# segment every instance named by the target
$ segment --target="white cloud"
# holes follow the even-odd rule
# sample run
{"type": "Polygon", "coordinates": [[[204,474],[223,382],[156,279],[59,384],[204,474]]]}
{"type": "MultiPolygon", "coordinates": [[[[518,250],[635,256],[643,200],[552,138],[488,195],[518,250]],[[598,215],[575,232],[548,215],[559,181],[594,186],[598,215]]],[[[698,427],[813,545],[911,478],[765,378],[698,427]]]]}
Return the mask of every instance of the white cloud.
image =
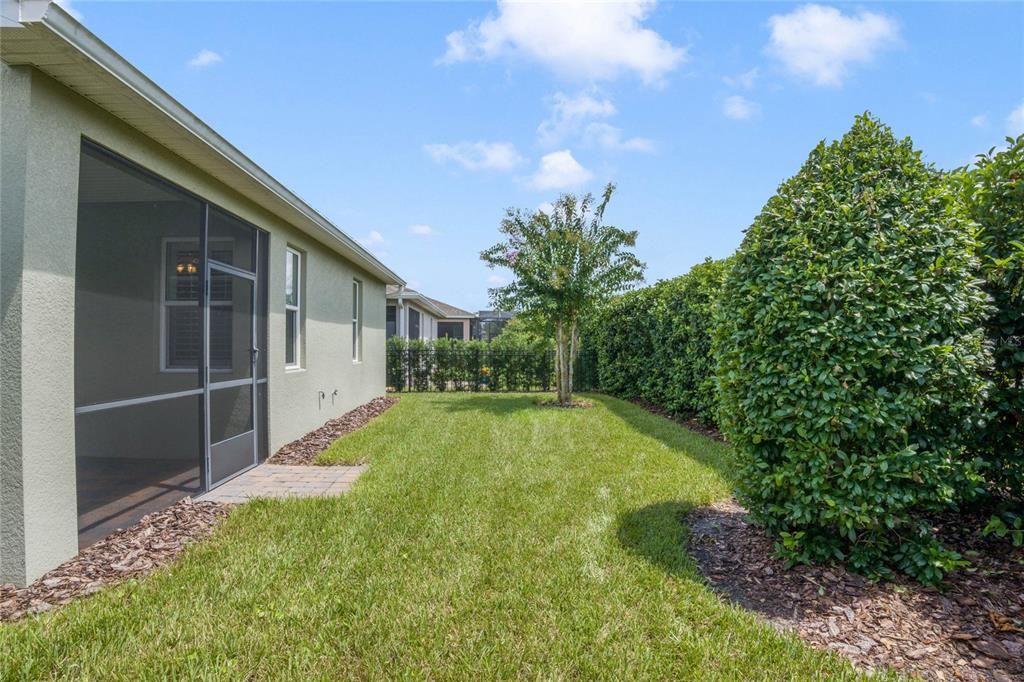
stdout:
{"type": "Polygon", "coordinates": [[[576,187],[585,183],[593,177],[592,173],[581,165],[573,156],[570,150],[561,150],[544,155],[541,159],[537,170],[531,177],[529,183],[533,188],[538,190],[565,189],[576,187]]]}
{"type": "Polygon", "coordinates": [[[554,206],[550,201],[546,201],[537,206],[537,212],[541,212],[547,215],[551,215],[554,210],[554,206]]]}
{"type": "Polygon", "coordinates": [[[983,113],[973,116],[970,120],[971,125],[978,128],[984,128],[989,125],[988,114],[983,113]]]}
{"type": "Polygon", "coordinates": [[[473,60],[489,60],[505,57],[519,57],[538,62],[563,76],[593,80],[611,80],[625,73],[637,74],[645,84],[655,85],[686,59],[686,50],[672,45],[656,32],[642,26],[655,6],[654,0],[626,0],[614,3],[577,0],[566,2],[525,2],[514,0],[498,0],[497,14],[472,23],[464,30],[452,32],[446,36],[447,50],[438,62],[451,63],[473,60]]]}
{"type": "Polygon", "coordinates": [[[195,68],[204,68],[218,64],[223,61],[223,57],[216,52],[204,48],[197,53],[193,58],[188,61],[188,66],[195,68]]]}
{"type": "Polygon", "coordinates": [[[1012,111],[1007,117],[1006,124],[1008,133],[1013,136],[1024,134],[1024,102],[1021,105],[1012,111]]]}
{"type": "Polygon", "coordinates": [[[581,93],[573,97],[560,92],[554,95],[551,116],[540,124],[537,131],[541,144],[546,145],[557,144],[568,137],[578,134],[584,122],[589,119],[612,117],[617,111],[613,102],[608,99],[599,99],[588,93],[581,93]]]}
{"type": "Polygon", "coordinates": [[[769,20],[771,36],[768,52],[777,58],[795,75],[809,79],[818,85],[840,86],[851,64],[870,62],[878,51],[899,43],[900,39],[899,29],[895,21],[883,15],[863,10],[854,15],[844,15],[837,8],[814,4],[800,6],[789,14],[772,16],[769,20]]]}
{"type": "Polygon", "coordinates": [[[380,232],[374,230],[369,233],[367,237],[358,240],[361,245],[368,248],[378,247],[384,244],[386,240],[380,232]]]}
{"type": "Polygon", "coordinates": [[[742,96],[738,95],[728,97],[724,100],[722,112],[725,117],[735,120],[746,120],[751,118],[759,112],[759,106],[742,96]]]}
{"type": "Polygon", "coordinates": [[[599,97],[589,92],[585,92],[572,96],[559,92],[553,98],[551,115],[538,126],[539,143],[543,146],[550,147],[557,145],[571,138],[581,139],[586,145],[614,151],[637,151],[650,152],[654,150],[654,142],[646,138],[637,137],[625,139],[621,129],[608,123],[594,120],[612,117],[618,112],[614,104],[610,99],[599,97]]]}
{"type": "Polygon", "coordinates": [[[433,230],[429,225],[423,224],[414,224],[409,227],[409,234],[416,236],[429,237],[435,234],[433,230]]]}
{"type": "Polygon", "coordinates": [[[504,142],[495,143],[479,142],[462,142],[455,144],[429,144],[424,146],[424,150],[435,162],[442,163],[449,161],[455,162],[470,170],[490,170],[507,171],[522,163],[523,159],[519,154],[513,144],[504,142]]]}
{"type": "Polygon", "coordinates": [[[754,67],[746,72],[730,76],[723,77],[723,80],[728,86],[745,89],[752,89],[759,75],[759,67],[754,67]]]}
{"type": "Polygon", "coordinates": [[[587,125],[583,134],[583,140],[590,145],[613,151],[634,151],[651,153],[655,151],[655,144],[652,139],[640,137],[624,138],[621,128],[602,122],[594,122],[587,125]]]}
{"type": "Polygon", "coordinates": [[[508,283],[508,280],[504,277],[496,274],[492,274],[488,276],[487,280],[487,284],[493,287],[497,287],[502,286],[508,283]]]}
{"type": "Polygon", "coordinates": [[[81,12],[73,5],[72,0],[55,0],[55,4],[59,5],[61,8],[73,18],[80,23],[82,22],[84,18],[81,12]]]}

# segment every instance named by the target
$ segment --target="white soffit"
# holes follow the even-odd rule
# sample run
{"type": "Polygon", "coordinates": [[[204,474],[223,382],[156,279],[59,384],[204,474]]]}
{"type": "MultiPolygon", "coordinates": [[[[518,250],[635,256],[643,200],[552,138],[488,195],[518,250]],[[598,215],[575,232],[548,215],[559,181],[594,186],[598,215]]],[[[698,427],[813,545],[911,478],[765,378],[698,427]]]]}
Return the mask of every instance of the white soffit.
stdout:
{"type": "Polygon", "coordinates": [[[277,216],[295,226],[388,284],[405,284],[403,280],[358,243],[270,175],[50,0],[2,0],[0,26],[0,59],[9,65],[32,65],[96,104],[277,216]]]}

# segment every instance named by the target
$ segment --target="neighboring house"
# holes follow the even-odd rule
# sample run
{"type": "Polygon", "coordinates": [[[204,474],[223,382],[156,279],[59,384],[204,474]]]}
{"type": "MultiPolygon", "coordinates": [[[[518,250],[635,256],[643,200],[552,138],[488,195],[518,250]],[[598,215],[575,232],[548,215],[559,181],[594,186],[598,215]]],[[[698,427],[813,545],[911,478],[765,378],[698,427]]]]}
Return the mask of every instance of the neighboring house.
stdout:
{"type": "Polygon", "coordinates": [[[407,340],[431,340],[436,338],[436,321],[444,313],[434,305],[431,300],[418,292],[400,285],[387,286],[385,315],[386,323],[386,339],[397,336],[407,340]]]}
{"type": "Polygon", "coordinates": [[[472,338],[471,330],[472,322],[477,318],[475,314],[434,299],[428,299],[443,313],[437,322],[437,338],[446,338],[462,340],[468,340],[472,338]]]}
{"type": "Polygon", "coordinates": [[[441,338],[469,339],[471,321],[475,318],[474,314],[426,296],[418,291],[402,286],[387,287],[386,330],[387,338],[398,336],[407,340],[430,340],[441,338]]]}
{"type": "Polygon", "coordinates": [[[210,488],[265,459],[273,450],[385,391],[385,287],[405,283],[366,250],[269,175],[61,9],[45,0],[3,1],[0,46],[3,110],[0,120],[0,229],[2,321],[0,325],[0,582],[27,583],[117,527],[128,526],[144,514],[210,488]]]}

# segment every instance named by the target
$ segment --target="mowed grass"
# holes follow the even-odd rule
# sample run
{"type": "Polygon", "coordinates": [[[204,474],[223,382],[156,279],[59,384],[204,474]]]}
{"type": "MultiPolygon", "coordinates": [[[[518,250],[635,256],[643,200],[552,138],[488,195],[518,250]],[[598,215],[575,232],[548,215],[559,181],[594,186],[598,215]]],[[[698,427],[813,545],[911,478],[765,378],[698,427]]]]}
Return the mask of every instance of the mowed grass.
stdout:
{"type": "Polygon", "coordinates": [[[254,502],[238,508],[211,539],[194,547],[172,568],[70,605],[56,613],[0,628],[0,675],[5,679],[69,678],[84,679],[617,679],[798,679],[855,677],[851,668],[837,658],[810,649],[718,599],[703,585],[685,551],[685,511],[728,494],[729,449],[622,401],[593,395],[594,408],[566,410],[535,406],[533,395],[427,394],[402,396],[400,403],[369,426],[338,441],[322,457],[333,462],[367,458],[372,466],[350,493],[342,498],[254,502]]]}

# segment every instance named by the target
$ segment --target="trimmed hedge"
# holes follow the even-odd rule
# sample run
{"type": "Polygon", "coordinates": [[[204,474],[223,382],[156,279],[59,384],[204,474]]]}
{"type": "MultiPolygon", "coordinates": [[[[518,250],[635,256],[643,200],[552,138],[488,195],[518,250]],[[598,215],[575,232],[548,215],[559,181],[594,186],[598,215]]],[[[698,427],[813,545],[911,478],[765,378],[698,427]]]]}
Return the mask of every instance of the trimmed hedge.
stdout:
{"type": "Polygon", "coordinates": [[[599,384],[604,391],[620,397],[641,399],[659,406],[674,414],[695,417],[709,423],[714,423],[717,403],[711,340],[714,302],[721,288],[728,262],[708,260],[694,267],[685,275],[625,294],[615,300],[600,313],[590,326],[589,343],[596,348],[599,384]]]}
{"type": "Polygon", "coordinates": [[[959,563],[957,555],[943,549],[931,535],[923,514],[949,507],[973,493],[980,482],[966,447],[974,435],[986,384],[981,376],[990,362],[981,333],[987,298],[976,283],[975,236],[969,221],[958,210],[954,192],[939,172],[924,164],[909,139],[897,140],[888,128],[865,113],[839,142],[818,144],[798,173],[781,186],[750,227],[728,273],[719,306],[716,338],[721,426],[742,460],[741,497],[756,518],[780,540],[780,551],[793,562],[844,560],[853,570],[871,575],[891,575],[893,568],[930,584],[959,563]]]}
{"type": "Polygon", "coordinates": [[[993,385],[989,401],[987,423],[979,435],[978,451],[986,460],[986,475],[994,492],[1024,500],[1024,134],[1015,139],[1007,137],[1008,149],[979,156],[976,166],[957,178],[967,212],[980,226],[980,267],[985,289],[993,299],[994,306],[984,328],[994,352],[994,369],[990,377],[993,385]]]}
{"type": "Polygon", "coordinates": [[[388,387],[396,391],[548,391],[554,384],[554,356],[549,342],[542,340],[527,340],[520,338],[498,339],[488,342],[447,339],[406,341],[397,337],[388,340],[386,374],[388,387]]]}

